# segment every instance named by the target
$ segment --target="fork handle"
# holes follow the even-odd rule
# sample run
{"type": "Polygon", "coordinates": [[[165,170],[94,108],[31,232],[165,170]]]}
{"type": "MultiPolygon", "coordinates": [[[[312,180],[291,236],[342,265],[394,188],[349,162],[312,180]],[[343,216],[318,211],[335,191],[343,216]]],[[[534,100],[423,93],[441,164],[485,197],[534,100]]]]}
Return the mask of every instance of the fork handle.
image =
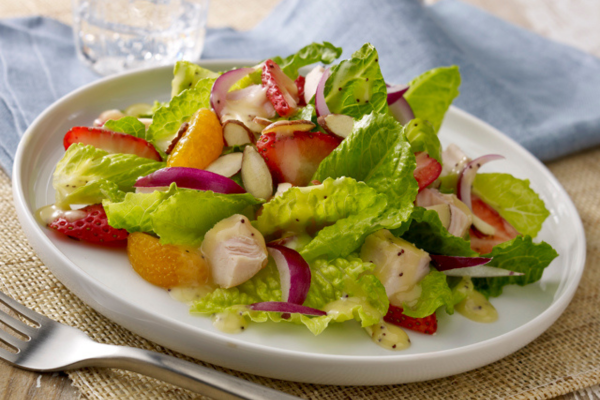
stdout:
{"type": "Polygon", "coordinates": [[[88,366],[98,366],[111,368],[124,369],[158,379],[212,398],[216,400],[280,400],[291,400],[300,398],[205,367],[170,356],[146,350],[114,345],[102,345],[104,355],[95,356],[88,366]],[[106,352],[108,346],[112,351],[106,352]]]}

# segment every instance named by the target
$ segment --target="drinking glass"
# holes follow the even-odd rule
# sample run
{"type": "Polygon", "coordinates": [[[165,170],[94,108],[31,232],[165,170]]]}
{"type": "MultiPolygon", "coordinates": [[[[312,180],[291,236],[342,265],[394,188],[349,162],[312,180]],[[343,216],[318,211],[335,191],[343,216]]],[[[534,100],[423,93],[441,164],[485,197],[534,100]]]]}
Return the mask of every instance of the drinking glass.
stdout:
{"type": "Polygon", "coordinates": [[[103,75],[108,75],[129,69],[140,68],[173,63],[179,60],[195,61],[199,59],[203,48],[206,29],[206,19],[209,0],[72,0],[75,42],[79,58],[97,72],[103,75]]]}

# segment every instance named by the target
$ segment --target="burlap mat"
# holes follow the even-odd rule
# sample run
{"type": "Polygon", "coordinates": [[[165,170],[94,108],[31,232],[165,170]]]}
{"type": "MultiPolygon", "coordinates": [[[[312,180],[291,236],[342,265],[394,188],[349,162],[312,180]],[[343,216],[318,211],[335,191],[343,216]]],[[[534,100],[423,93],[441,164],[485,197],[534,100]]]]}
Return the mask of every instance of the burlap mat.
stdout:
{"type": "MultiPolygon", "coordinates": [[[[599,268],[600,244],[600,148],[550,164],[550,168],[571,195],[579,211],[585,227],[588,243],[587,266],[580,286],[570,306],[561,318],[542,336],[520,351],[491,365],[468,373],[428,382],[390,386],[358,387],[340,387],[294,383],[260,377],[215,367],[228,373],[308,399],[387,399],[394,398],[427,399],[476,399],[487,398],[546,399],[600,383],[600,272],[599,268]]],[[[0,289],[25,305],[56,320],[81,329],[98,342],[138,347],[186,358],[132,333],[98,314],[71,293],[49,272],[30,247],[20,227],[13,204],[10,179],[0,172],[0,289]]],[[[84,395],[91,399],[192,399],[197,395],[164,383],[125,371],[102,369],[85,369],[68,372],[69,376],[84,395]]]]}

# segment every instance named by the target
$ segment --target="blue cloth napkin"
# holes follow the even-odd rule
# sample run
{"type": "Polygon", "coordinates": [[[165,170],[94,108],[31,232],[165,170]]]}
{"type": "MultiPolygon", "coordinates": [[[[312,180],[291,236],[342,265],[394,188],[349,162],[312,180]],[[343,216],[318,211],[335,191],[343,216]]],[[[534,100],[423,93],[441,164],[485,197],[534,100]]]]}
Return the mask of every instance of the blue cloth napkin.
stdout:
{"type": "MultiPolygon", "coordinates": [[[[263,58],[275,55],[288,55],[311,41],[329,41],[344,48],[345,58],[365,42],[372,42],[379,51],[382,71],[388,81],[402,83],[433,67],[455,64],[459,65],[463,79],[461,94],[454,104],[491,124],[518,141],[542,160],[549,160],[600,144],[600,59],[570,47],[553,42],[504,22],[482,11],[455,0],[444,0],[432,6],[424,6],[417,0],[284,0],[260,25],[250,32],[239,32],[229,29],[208,30],[203,58],[263,58]]],[[[0,21],[0,165],[9,172],[19,139],[30,123],[51,103],[77,87],[99,78],[76,59],[71,28],[50,19],[36,17],[0,21]]]]}

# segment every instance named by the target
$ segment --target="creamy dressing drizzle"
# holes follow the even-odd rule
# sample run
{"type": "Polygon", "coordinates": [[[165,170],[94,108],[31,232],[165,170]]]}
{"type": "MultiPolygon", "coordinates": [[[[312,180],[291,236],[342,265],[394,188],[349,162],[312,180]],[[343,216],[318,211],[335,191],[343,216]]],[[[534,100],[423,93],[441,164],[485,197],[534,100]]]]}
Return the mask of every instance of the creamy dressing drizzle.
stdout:
{"type": "Polygon", "coordinates": [[[49,224],[58,218],[61,217],[65,218],[67,221],[72,222],[85,217],[87,215],[86,212],[79,210],[64,210],[59,208],[55,205],[50,205],[42,207],[36,213],[37,218],[45,225],[49,224]]]}
{"type": "Polygon", "coordinates": [[[458,290],[466,294],[466,298],[455,306],[455,310],[467,318],[473,321],[483,323],[489,323],[494,322],[498,319],[498,315],[497,311],[491,303],[486,299],[484,295],[476,291],[470,278],[465,276],[459,284],[458,290]]]}
{"type": "Polygon", "coordinates": [[[364,328],[371,338],[372,341],[378,345],[388,350],[392,350],[396,351],[405,349],[410,347],[410,340],[406,332],[401,328],[395,325],[382,321],[380,323],[364,328]]]}
{"type": "Polygon", "coordinates": [[[216,286],[207,284],[202,286],[180,287],[174,287],[169,289],[169,295],[175,300],[191,305],[195,301],[200,299],[215,290],[216,286]]]}
{"type": "Polygon", "coordinates": [[[241,312],[229,312],[217,313],[212,316],[212,322],[214,327],[223,332],[232,334],[239,333],[243,331],[247,328],[248,324],[248,320],[244,317],[241,312]]]}

